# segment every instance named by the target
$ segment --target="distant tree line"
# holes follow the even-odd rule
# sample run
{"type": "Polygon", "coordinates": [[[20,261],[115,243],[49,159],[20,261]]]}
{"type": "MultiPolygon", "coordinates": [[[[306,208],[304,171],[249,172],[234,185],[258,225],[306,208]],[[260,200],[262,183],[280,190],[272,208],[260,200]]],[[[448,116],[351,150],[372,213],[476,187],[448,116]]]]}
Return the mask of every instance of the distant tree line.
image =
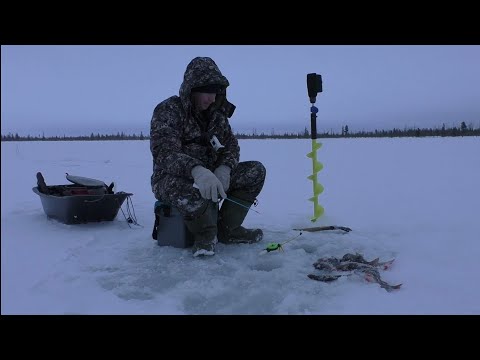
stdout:
{"type": "MultiPolygon", "coordinates": [[[[447,128],[444,123],[441,128],[431,129],[433,128],[410,128],[386,130],[361,131],[353,132],[350,131],[348,125],[342,126],[341,132],[336,132],[332,129],[321,133],[317,133],[317,138],[355,138],[394,137],[444,137],[467,136],[480,136],[480,127],[475,129],[471,123],[468,127],[465,122],[462,122],[459,128],[455,127],[447,128]]],[[[303,131],[280,134],[275,134],[273,128],[270,134],[266,134],[263,132],[258,134],[254,128],[252,134],[240,133],[235,135],[240,139],[248,139],[252,138],[259,139],[265,139],[269,138],[276,139],[285,138],[289,139],[296,138],[310,138],[310,132],[306,126],[303,131]]]]}
{"type": "Polygon", "coordinates": [[[149,136],[144,136],[142,132],[138,135],[134,134],[130,135],[123,132],[118,132],[115,136],[115,134],[106,135],[97,133],[97,134],[92,133],[88,136],[53,136],[47,137],[43,134],[40,136],[33,136],[29,135],[25,136],[19,136],[18,133],[12,134],[10,133],[6,135],[1,135],[1,141],[95,141],[102,140],[100,141],[111,140],[142,140],[149,139],[149,136]]]}
{"type": "MultiPolygon", "coordinates": [[[[444,123],[441,128],[422,128],[410,128],[386,130],[363,131],[352,132],[347,125],[342,126],[341,131],[336,132],[332,129],[329,131],[317,133],[317,138],[353,138],[398,137],[445,137],[468,136],[480,136],[480,128],[474,128],[471,124],[467,126],[465,122],[461,122],[460,127],[453,127],[447,128],[444,123]]],[[[133,140],[148,140],[150,137],[141,132],[140,135],[132,134],[126,134],[123,132],[117,132],[117,134],[105,135],[91,133],[89,136],[53,136],[47,137],[43,134],[40,136],[19,136],[18,133],[13,134],[1,135],[1,141],[78,141],[133,140]]],[[[263,132],[259,133],[254,128],[251,134],[243,133],[236,133],[237,139],[301,139],[310,138],[310,133],[306,126],[303,131],[278,134],[275,133],[273,128],[269,135],[263,132]]]]}

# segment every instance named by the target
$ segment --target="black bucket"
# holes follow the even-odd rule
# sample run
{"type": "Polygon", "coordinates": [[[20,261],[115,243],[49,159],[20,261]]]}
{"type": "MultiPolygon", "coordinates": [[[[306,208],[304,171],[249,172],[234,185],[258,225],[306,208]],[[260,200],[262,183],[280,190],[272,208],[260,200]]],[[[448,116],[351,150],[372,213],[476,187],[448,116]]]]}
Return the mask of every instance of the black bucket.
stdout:
{"type": "MultiPolygon", "coordinates": [[[[38,186],[31,189],[40,197],[44,212],[49,218],[53,218],[65,224],[79,224],[91,222],[110,221],[114,220],[123,203],[127,197],[134,194],[122,192],[113,193],[112,188],[97,180],[77,177],[66,177],[71,181],[79,179],[92,182],[97,182],[95,185],[84,185],[79,181],[72,185],[60,185],[46,186],[43,180],[43,176],[39,172],[41,181],[38,181],[38,186]],[[97,183],[101,184],[105,186],[98,186],[97,183]]],[[[38,173],[36,178],[39,179],[38,173]]]]}

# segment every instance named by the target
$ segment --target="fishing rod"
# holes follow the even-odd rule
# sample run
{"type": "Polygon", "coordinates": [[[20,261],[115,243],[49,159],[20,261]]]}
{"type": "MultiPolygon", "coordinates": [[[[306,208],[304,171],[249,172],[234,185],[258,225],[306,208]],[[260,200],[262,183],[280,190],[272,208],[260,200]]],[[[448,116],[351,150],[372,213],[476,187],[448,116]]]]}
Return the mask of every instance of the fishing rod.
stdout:
{"type": "MultiPolygon", "coordinates": [[[[260,214],[260,212],[242,204],[228,197],[224,198],[220,197],[220,199],[228,200],[229,201],[247,209],[255,212],[259,214],[260,214]]],[[[198,185],[195,183],[194,182],[193,187],[199,189],[198,185]]]]}
{"type": "Polygon", "coordinates": [[[269,243],[268,242],[267,247],[260,252],[260,255],[274,251],[284,251],[283,249],[283,245],[298,238],[302,235],[302,232],[299,233],[299,234],[294,237],[290,238],[290,239],[285,241],[282,243],[274,243],[276,242],[269,243]]]}
{"type": "Polygon", "coordinates": [[[242,204],[236,201],[235,201],[228,197],[224,198],[224,200],[227,200],[238,205],[247,209],[258,213],[259,215],[260,213],[260,212],[242,204]]]}
{"type": "Polygon", "coordinates": [[[300,233],[294,237],[281,243],[272,242],[267,244],[267,247],[260,252],[261,255],[267,253],[274,251],[283,251],[283,245],[300,237],[304,231],[307,232],[313,232],[329,230],[341,230],[347,233],[353,230],[349,227],[339,226],[320,226],[322,227],[317,227],[303,228],[299,229],[297,228],[292,230],[300,231],[300,233]]]}

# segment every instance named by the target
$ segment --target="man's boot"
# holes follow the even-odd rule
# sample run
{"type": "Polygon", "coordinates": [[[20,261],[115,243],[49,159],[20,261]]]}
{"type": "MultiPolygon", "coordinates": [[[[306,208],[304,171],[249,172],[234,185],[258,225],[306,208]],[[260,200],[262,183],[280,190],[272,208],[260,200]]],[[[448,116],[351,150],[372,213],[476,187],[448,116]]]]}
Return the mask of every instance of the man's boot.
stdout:
{"type": "Polygon", "coordinates": [[[193,255],[194,257],[201,256],[211,256],[215,254],[215,246],[217,242],[217,230],[218,208],[218,204],[208,201],[205,210],[201,215],[194,217],[184,217],[184,221],[188,229],[194,235],[194,243],[192,249],[193,255]]]}
{"type": "Polygon", "coordinates": [[[260,229],[247,229],[241,226],[249,210],[248,210],[255,200],[251,194],[239,191],[231,192],[228,197],[237,202],[247,207],[247,208],[244,207],[227,200],[224,201],[219,212],[218,223],[218,240],[222,243],[228,244],[247,243],[254,243],[260,241],[263,237],[263,231],[260,229]]]}

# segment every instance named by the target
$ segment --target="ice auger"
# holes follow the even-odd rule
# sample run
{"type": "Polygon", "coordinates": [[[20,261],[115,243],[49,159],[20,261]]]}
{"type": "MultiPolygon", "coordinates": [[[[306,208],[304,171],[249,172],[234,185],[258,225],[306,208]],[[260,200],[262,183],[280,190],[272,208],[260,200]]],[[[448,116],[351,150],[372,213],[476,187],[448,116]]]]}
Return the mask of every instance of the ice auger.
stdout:
{"type": "Polygon", "coordinates": [[[322,193],[324,189],[317,179],[317,173],[323,169],[323,164],[317,160],[317,150],[323,145],[316,142],[317,137],[316,120],[318,109],[315,105],[317,93],[322,92],[322,80],[321,75],[315,73],[311,73],[307,75],[307,81],[308,95],[310,99],[311,107],[311,129],[312,151],[306,155],[312,159],[312,167],[313,171],[312,175],[308,176],[308,179],[313,181],[313,196],[308,200],[313,202],[314,206],[313,216],[311,220],[313,223],[324,213],[324,209],[318,202],[318,195],[322,193]]]}

